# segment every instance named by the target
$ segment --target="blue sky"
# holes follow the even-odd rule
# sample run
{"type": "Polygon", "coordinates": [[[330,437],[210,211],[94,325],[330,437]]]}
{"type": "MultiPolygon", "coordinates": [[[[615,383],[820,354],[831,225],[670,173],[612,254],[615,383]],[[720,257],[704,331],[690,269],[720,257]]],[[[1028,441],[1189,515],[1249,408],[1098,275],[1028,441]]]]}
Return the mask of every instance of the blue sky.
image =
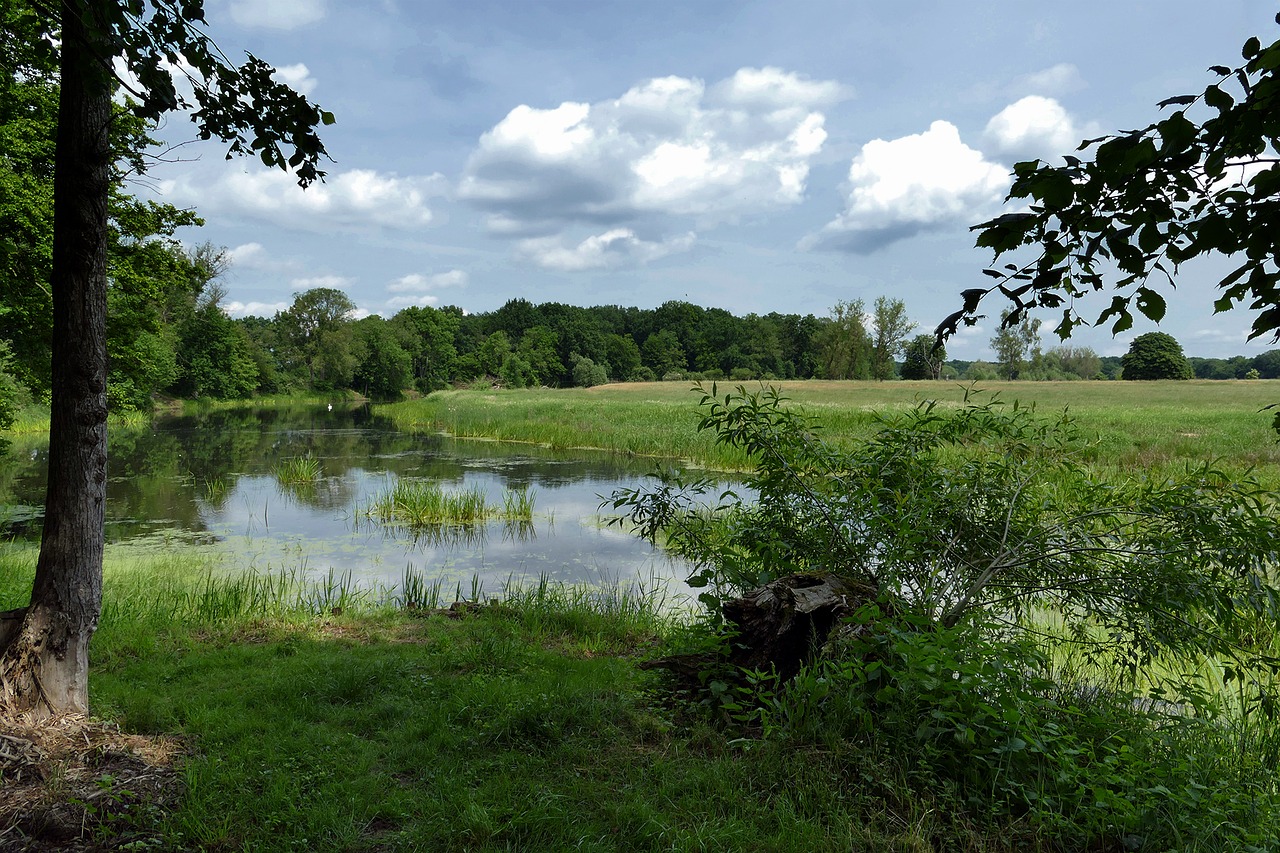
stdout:
{"type": "MultiPolygon", "coordinates": [[[[1211,64],[1234,64],[1248,35],[1275,38],[1274,5],[1260,0],[1080,0],[1076,2],[722,2],[718,0],[430,2],[403,0],[206,0],[210,32],[233,59],[247,49],[276,66],[280,75],[338,117],[323,137],[333,158],[326,183],[302,193],[289,178],[248,161],[225,161],[216,146],[191,144],[179,150],[184,162],[156,166],[147,180],[153,191],[174,204],[196,207],[208,224],[188,241],[208,240],[231,251],[225,306],[233,315],[273,313],[310,286],[338,287],[365,312],[389,315],[407,305],[458,305],[471,312],[494,310],[509,299],[653,307],[673,298],[744,313],[827,313],[838,300],[900,298],[924,331],[959,306],[959,291],[984,284],[988,253],[974,248],[969,226],[999,212],[1013,161],[1066,154],[1085,136],[1149,124],[1164,97],[1204,89],[1211,64]]],[[[1270,340],[1247,343],[1248,313],[1210,314],[1216,264],[1185,269],[1163,325],[1191,355],[1225,356],[1269,349],[1270,340]]],[[[953,358],[989,358],[989,319],[948,345],[953,358]]],[[[1104,330],[1078,330],[1071,342],[1120,355],[1141,324],[1117,339],[1104,330]]],[[[175,143],[192,135],[184,118],[172,117],[161,133],[175,143]]]]}

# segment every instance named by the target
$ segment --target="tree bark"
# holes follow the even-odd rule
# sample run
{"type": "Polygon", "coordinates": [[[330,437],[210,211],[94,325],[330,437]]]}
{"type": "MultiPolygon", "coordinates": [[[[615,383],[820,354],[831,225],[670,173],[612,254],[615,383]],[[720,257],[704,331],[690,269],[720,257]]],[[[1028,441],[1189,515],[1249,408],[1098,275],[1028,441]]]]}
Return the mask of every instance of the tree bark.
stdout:
{"type": "Polygon", "coordinates": [[[66,0],[62,3],[61,82],[56,151],[52,285],[54,327],[48,485],[41,548],[30,602],[18,630],[5,630],[8,640],[0,654],[0,709],[39,716],[88,710],[88,647],[101,609],[107,443],[106,275],[107,207],[110,177],[111,80],[103,62],[112,55],[98,3],[89,0],[66,0]]]}

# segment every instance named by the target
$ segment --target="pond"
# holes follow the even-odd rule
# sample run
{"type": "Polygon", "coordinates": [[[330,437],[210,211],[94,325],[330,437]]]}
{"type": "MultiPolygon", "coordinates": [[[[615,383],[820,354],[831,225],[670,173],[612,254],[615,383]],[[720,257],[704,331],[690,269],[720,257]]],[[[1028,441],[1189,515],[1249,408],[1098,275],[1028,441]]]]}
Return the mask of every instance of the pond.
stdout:
{"type": "MultiPolygon", "coordinates": [[[[628,532],[608,525],[600,509],[602,497],[621,487],[635,487],[654,467],[653,461],[583,451],[559,452],[534,446],[405,433],[366,406],[242,408],[157,418],[150,428],[111,431],[106,532],[108,544],[163,548],[192,543],[228,552],[232,565],[260,570],[297,569],[319,576],[348,573],[360,585],[399,585],[407,569],[441,582],[450,594],[459,583],[465,593],[476,580],[490,590],[511,579],[623,585],[662,583],[679,593],[688,567],[628,532]],[[435,483],[447,493],[477,490],[498,507],[509,490],[526,491],[533,499],[533,518],[524,524],[492,519],[472,525],[435,525],[413,528],[380,522],[365,513],[370,501],[403,480],[435,483]],[[319,475],[307,483],[282,482],[285,462],[309,458],[318,463],[319,475]]],[[[18,442],[0,464],[0,538],[38,540],[47,464],[47,444],[18,442]]]]}

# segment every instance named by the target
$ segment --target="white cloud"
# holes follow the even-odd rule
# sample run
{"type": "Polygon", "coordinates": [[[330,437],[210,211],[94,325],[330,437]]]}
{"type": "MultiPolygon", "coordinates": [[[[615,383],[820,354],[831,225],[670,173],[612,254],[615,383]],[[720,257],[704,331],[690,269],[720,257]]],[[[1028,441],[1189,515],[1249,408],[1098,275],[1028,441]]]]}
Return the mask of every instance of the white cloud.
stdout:
{"type": "Polygon", "coordinates": [[[565,246],[560,237],[535,238],[522,241],[519,245],[520,254],[543,268],[568,272],[628,266],[643,265],[671,254],[686,251],[694,244],[696,237],[692,232],[662,241],[647,241],[640,238],[631,229],[619,228],[586,238],[574,246],[565,246]]]}
{"type": "Polygon", "coordinates": [[[1007,167],[986,160],[980,152],[962,143],[956,126],[944,121],[934,121],[926,132],[890,140],[875,139],[865,144],[850,165],[847,209],[818,233],[801,240],[801,249],[826,248],[866,253],[921,232],[954,227],[962,228],[995,210],[1003,200],[1010,183],[1007,167]]]}
{"type": "Polygon", "coordinates": [[[231,317],[256,316],[269,317],[290,307],[290,302],[265,303],[253,301],[246,303],[238,301],[233,301],[222,305],[223,310],[231,317]]]}
{"type": "Polygon", "coordinates": [[[355,282],[353,278],[334,275],[325,275],[321,276],[294,278],[290,283],[292,287],[298,290],[307,290],[319,288],[340,289],[346,288],[355,282]]]}
{"type": "Polygon", "coordinates": [[[847,96],[847,89],[834,82],[813,80],[775,68],[745,69],[709,88],[700,80],[673,76],[644,81],[615,99],[590,104],[569,102],[547,110],[520,104],[483,136],[466,164],[457,195],[486,211],[491,234],[525,238],[563,236],[568,227],[581,224],[605,231],[573,248],[547,243],[522,243],[526,254],[536,259],[557,258],[558,268],[591,268],[603,257],[626,254],[642,262],[653,243],[618,235],[628,225],[648,225],[644,230],[686,232],[690,223],[671,223],[673,218],[692,218],[703,224],[729,221],[746,214],[793,205],[803,200],[810,161],[825,143],[824,114],[816,108],[847,96]]]}
{"type": "Polygon", "coordinates": [[[714,95],[726,103],[748,106],[762,106],[775,109],[790,109],[799,104],[812,105],[835,103],[853,95],[849,88],[835,81],[813,81],[774,67],[739,69],[733,77],[715,86],[714,95]]]}
{"type": "Polygon", "coordinates": [[[398,310],[407,307],[428,307],[437,305],[439,302],[439,297],[432,295],[425,295],[414,297],[410,296],[404,297],[393,297],[386,302],[387,309],[398,310]]]}
{"type": "Polygon", "coordinates": [[[387,286],[387,291],[392,293],[425,291],[448,287],[465,286],[468,281],[468,276],[464,271],[455,269],[446,272],[429,275],[415,273],[403,276],[387,286]]]}
{"type": "Polygon", "coordinates": [[[376,226],[410,231],[430,225],[434,217],[427,200],[443,193],[445,182],[441,175],[401,177],[365,169],[329,174],[323,183],[315,183],[305,191],[299,188],[291,175],[282,171],[257,168],[242,168],[234,170],[220,170],[221,176],[211,181],[203,181],[193,175],[177,181],[160,182],[160,194],[175,204],[198,205],[202,213],[225,213],[260,217],[274,223],[301,230],[329,231],[335,228],[359,229],[376,226]]]}
{"type": "Polygon", "coordinates": [[[250,28],[263,28],[289,30],[313,23],[323,18],[326,13],[324,0],[232,0],[230,7],[231,18],[240,26],[250,28]]]}
{"type": "Polygon", "coordinates": [[[984,133],[985,142],[998,154],[1016,160],[1055,159],[1076,149],[1084,135],[1084,129],[1078,127],[1070,115],[1056,100],[1036,95],[1023,98],[1005,108],[989,120],[984,133]]]}
{"type": "Polygon", "coordinates": [[[1025,75],[1017,79],[1012,87],[1015,92],[1051,96],[1063,95],[1085,88],[1086,84],[1077,66],[1070,63],[1059,63],[1048,68],[1025,75]]]}
{"type": "Polygon", "coordinates": [[[268,264],[268,253],[261,243],[251,242],[234,247],[227,252],[228,259],[233,266],[242,266],[250,268],[260,268],[268,264]]]}
{"type": "Polygon", "coordinates": [[[273,78],[286,85],[303,95],[309,95],[316,89],[317,81],[311,74],[308,66],[303,63],[298,63],[291,65],[276,67],[273,78]]]}

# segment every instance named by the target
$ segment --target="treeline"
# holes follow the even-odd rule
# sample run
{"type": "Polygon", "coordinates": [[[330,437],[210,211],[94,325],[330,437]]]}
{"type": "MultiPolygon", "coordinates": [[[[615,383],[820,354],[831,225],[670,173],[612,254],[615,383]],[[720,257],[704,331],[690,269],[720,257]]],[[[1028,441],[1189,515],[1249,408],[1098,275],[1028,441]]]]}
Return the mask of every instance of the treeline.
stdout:
{"type": "MultiPolygon", "coordinates": [[[[291,306],[272,317],[230,318],[220,305],[225,294],[217,280],[228,267],[225,253],[206,244],[190,251],[163,236],[118,246],[113,256],[108,341],[110,357],[109,398],[115,410],[148,407],[157,396],[234,399],[264,394],[352,390],[372,398],[394,398],[408,388],[422,392],[479,382],[508,386],[588,386],[612,382],[667,380],[873,379],[1044,380],[1114,379],[1122,376],[1121,357],[1102,357],[1085,347],[1040,348],[1036,329],[1014,330],[1018,343],[993,340],[1002,362],[948,360],[929,334],[916,334],[903,302],[881,297],[868,310],[860,301],[839,303],[828,316],[771,313],[736,316],[725,310],[672,300],[654,309],[616,306],[587,307],[514,299],[492,312],[470,314],[455,306],[406,308],[390,318],[373,315],[354,320],[356,306],[343,291],[321,288],[296,294],[291,306]]],[[[39,323],[15,330],[14,345],[0,348],[0,382],[21,385],[37,397],[48,392],[48,339],[39,323]]],[[[1187,360],[1200,378],[1280,378],[1280,349],[1249,358],[1187,360]]]]}

